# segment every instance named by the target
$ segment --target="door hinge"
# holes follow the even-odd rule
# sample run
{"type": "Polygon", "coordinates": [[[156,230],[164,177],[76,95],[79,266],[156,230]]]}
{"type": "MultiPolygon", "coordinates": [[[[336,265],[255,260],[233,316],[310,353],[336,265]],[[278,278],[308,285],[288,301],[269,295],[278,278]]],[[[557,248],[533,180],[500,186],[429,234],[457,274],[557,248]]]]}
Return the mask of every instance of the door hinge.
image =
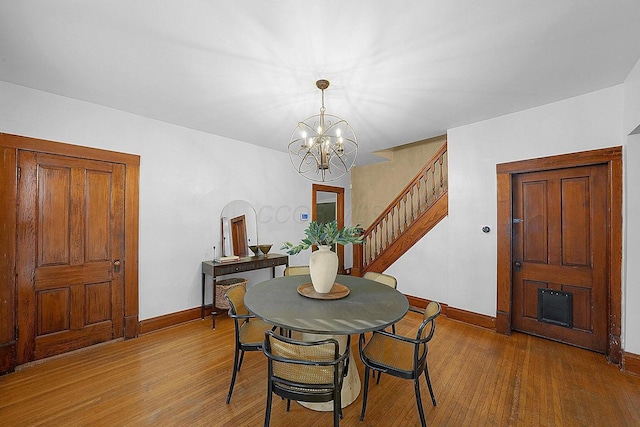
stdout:
{"type": "Polygon", "coordinates": [[[19,180],[21,179],[21,168],[19,167],[17,167],[17,176],[16,174],[17,180],[19,180]]]}
{"type": "Polygon", "coordinates": [[[16,325],[15,330],[15,340],[18,341],[19,335],[19,329],[16,325]]]}
{"type": "Polygon", "coordinates": [[[524,221],[523,219],[515,218],[513,218],[512,221],[513,225],[514,224],[520,223],[524,221]]]}

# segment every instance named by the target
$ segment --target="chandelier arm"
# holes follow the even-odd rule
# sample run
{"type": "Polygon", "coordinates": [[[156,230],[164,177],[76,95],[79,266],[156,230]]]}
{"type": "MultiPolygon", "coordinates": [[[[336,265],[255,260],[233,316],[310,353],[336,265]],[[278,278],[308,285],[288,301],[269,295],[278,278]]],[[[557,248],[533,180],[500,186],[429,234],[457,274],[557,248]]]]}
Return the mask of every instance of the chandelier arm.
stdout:
{"type": "Polygon", "coordinates": [[[312,164],[310,160],[308,159],[310,158],[317,163],[319,163],[319,161],[317,155],[311,150],[307,150],[304,156],[300,156],[301,162],[301,164],[306,163],[310,165],[312,164]]]}
{"type": "Polygon", "coordinates": [[[346,157],[338,154],[335,149],[332,149],[335,155],[331,157],[331,163],[333,164],[337,164],[333,162],[340,160],[339,161],[341,165],[342,164],[344,172],[346,173],[350,169],[345,161],[343,157],[346,157]]]}

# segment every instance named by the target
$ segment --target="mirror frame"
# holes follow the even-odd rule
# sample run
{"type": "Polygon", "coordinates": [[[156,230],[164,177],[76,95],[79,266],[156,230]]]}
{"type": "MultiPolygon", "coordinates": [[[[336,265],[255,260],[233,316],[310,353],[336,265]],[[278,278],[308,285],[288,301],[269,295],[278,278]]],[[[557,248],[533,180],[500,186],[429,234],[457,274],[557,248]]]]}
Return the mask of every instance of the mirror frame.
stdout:
{"type": "MultiPolygon", "coordinates": [[[[318,184],[312,184],[312,221],[317,221],[317,203],[318,199],[317,194],[319,192],[336,193],[336,217],[339,230],[344,226],[344,210],[345,190],[344,188],[318,184]]],[[[336,251],[339,261],[338,270],[339,274],[344,272],[344,245],[337,245],[336,251]]]]}

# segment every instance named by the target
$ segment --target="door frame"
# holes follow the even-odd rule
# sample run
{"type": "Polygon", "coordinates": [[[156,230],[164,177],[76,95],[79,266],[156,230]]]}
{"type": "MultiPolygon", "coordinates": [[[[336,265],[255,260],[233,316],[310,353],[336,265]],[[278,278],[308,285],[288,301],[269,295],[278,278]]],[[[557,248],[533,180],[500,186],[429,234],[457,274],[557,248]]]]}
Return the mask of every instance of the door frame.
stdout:
{"type": "MultiPolygon", "coordinates": [[[[317,217],[317,193],[320,192],[336,193],[336,214],[338,229],[344,228],[344,215],[345,203],[344,198],[345,188],[318,184],[312,184],[312,221],[316,221],[317,217]]],[[[343,272],[344,268],[344,245],[336,245],[336,250],[339,260],[339,273],[343,272]]]]}
{"type": "Polygon", "coordinates": [[[13,371],[17,364],[17,306],[16,273],[20,266],[16,265],[16,233],[19,226],[16,215],[17,192],[19,175],[17,160],[19,151],[30,151],[123,164],[125,168],[125,212],[124,301],[124,338],[134,338],[139,334],[138,281],[139,177],[140,156],[136,155],[80,146],[10,134],[0,133],[0,192],[0,223],[4,228],[0,236],[0,246],[3,254],[0,258],[0,299],[11,303],[0,305],[0,316],[3,320],[0,330],[0,374],[13,371]]]}
{"type": "Polygon", "coordinates": [[[608,270],[607,292],[608,306],[608,332],[606,356],[611,363],[620,364],[622,360],[622,352],[620,340],[621,332],[622,288],[622,185],[623,181],[622,170],[622,146],[505,163],[496,165],[497,181],[497,295],[496,332],[509,335],[511,331],[512,287],[512,267],[513,263],[512,248],[512,177],[517,174],[529,172],[559,169],[600,164],[606,164],[608,173],[607,196],[609,202],[608,221],[609,225],[607,266],[608,270]]]}

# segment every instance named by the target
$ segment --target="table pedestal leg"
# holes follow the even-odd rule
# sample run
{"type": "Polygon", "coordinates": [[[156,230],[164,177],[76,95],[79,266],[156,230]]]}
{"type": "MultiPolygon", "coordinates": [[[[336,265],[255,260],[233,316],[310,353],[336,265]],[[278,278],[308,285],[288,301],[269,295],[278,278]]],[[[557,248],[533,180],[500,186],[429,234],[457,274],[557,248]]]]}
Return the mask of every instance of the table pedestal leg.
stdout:
{"type": "MultiPolygon", "coordinates": [[[[349,356],[349,367],[347,375],[343,380],[341,396],[341,407],[343,408],[355,401],[359,394],[361,387],[361,383],[356,365],[352,353],[349,356]]],[[[336,339],[339,343],[340,352],[342,353],[346,350],[347,336],[341,335],[324,335],[303,333],[303,340],[308,341],[313,341],[331,338],[336,339]]],[[[301,405],[307,408],[318,411],[333,411],[333,401],[321,403],[305,402],[297,402],[301,405]]]]}

